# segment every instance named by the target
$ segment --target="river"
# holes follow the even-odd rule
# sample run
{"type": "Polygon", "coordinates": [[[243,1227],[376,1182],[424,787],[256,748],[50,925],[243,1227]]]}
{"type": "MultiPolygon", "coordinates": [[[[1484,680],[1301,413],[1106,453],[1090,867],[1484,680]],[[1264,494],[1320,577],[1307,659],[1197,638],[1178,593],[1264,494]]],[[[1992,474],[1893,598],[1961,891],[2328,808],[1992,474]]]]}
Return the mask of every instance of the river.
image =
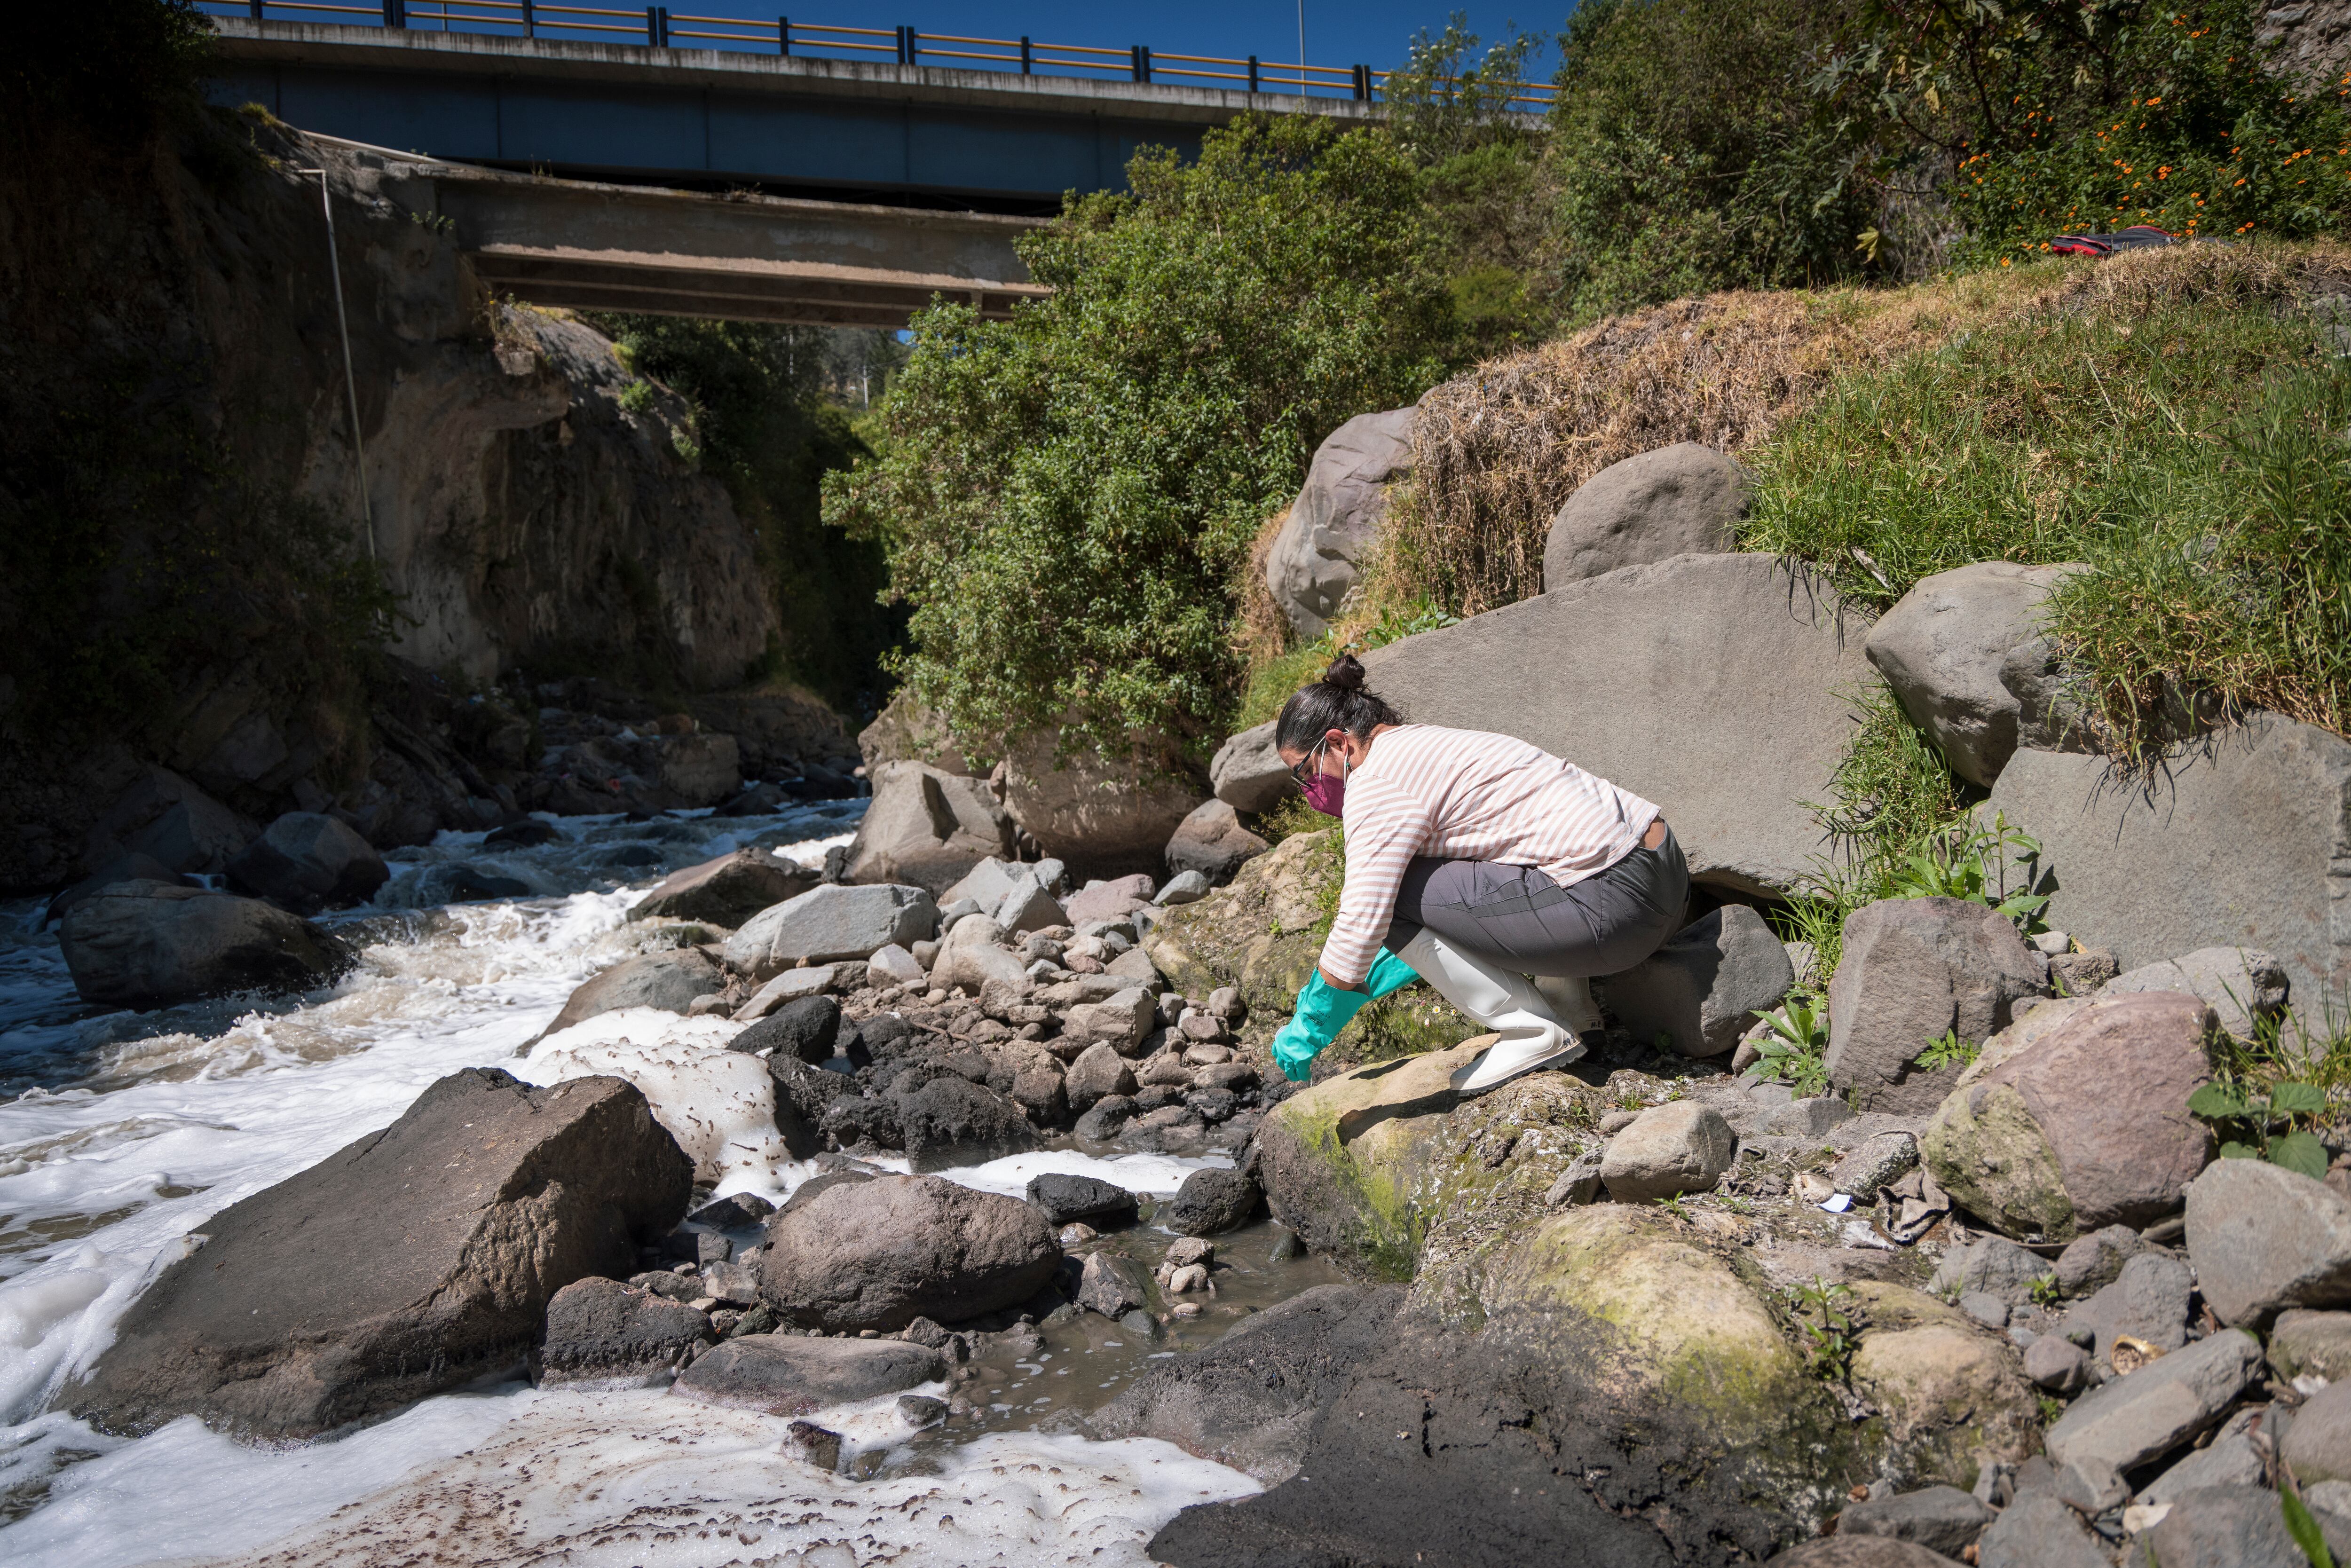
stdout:
{"type": "MultiPolygon", "coordinates": [[[[536,849],[484,851],[481,834],[455,834],[392,856],[394,876],[371,906],[328,918],[363,947],[359,967],[329,990],[256,1006],[250,998],[139,1014],[99,1011],[76,998],[40,901],[0,904],[0,1562],[109,1568],[146,1563],[461,1563],[916,1565],[1147,1563],[1142,1543],[1183,1505],[1257,1491],[1249,1478],[1153,1440],[1092,1441],[1073,1417],[1107,1399],[1143,1361],[1214,1337],[1236,1314],[1331,1277],[1317,1264],[1260,1265],[1269,1237],[1244,1231],[1219,1246],[1239,1267],[1220,1307],[1152,1347],[1098,1318],[1057,1326],[1036,1350],[988,1358],[975,1418],[921,1436],[903,1431],[889,1398],[821,1416],[849,1437],[846,1474],[828,1477],[778,1454],[782,1422],[638,1391],[588,1394],[496,1383],[428,1399],[392,1419],[336,1439],[269,1450],[232,1442],[187,1417],[129,1442],[43,1406],[110,1342],[114,1323],[150,1278],[210,1216],[394,1120],[424,1087],[453,1070],[509,1063],[584,977],[636,948],[625,910],[666,872],[755,844],[813,865],[849,836],[865,802],[842,800],[760,818],[554,819],[560,838],[536,849]],[[531,895],[448,904],[460,865],[523,883],[531,895]]],[[[1084,1171],[1163,1196],[1202,1161],[1062,1149],[942,1174],[966,1184],[1015,1193],[1037,1169],[1084,1171]]],[[[778,1198],[812,1171],[786,1164],[753,1185],[778,1198]]]]}

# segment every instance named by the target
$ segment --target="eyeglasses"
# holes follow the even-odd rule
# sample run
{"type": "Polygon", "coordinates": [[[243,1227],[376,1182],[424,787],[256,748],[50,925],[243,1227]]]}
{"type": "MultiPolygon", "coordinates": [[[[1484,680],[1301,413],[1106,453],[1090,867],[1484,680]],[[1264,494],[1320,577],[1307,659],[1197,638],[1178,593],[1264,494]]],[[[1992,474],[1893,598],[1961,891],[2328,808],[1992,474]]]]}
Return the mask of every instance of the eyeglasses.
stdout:
{"type": "Polygon", "coordinates": [[[1292,766],[1289,770],[1295,783],[1303,790],[1311,776],[1316,765],[1318,754],[1328,746],[1327,737],[1309,751],[1300,763],[1292,766]]]}

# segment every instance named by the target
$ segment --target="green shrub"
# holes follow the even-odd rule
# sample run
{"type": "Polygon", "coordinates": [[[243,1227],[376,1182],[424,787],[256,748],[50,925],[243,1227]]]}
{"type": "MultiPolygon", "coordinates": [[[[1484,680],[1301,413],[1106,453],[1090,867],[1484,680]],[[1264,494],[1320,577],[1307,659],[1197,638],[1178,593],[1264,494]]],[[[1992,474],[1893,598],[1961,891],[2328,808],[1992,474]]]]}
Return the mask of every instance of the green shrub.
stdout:
{"type": "Polygon", "coordinates": [[[1080,716],[1086,737],[1123,750],[1155,731],[1202,747],[1229,710],[1241,672],[1229,641],[1233,581],[1262,520],[1293,494],[1314,445],[1348,416],[1409,402],[1438,375],[1450,314],[1443,281],[1426,263],[1426,219],[1413,165],[1384,132],[1340,131],[1325,120],[1247,119],[1208,135],[1196,164],[1148,148],[1129,165],[1133,193],[1086,195],[1022,246],[1033,276],[1055,290],[1003,322],[983,321],[966,305],[938,304],[915,320],[916,349],[892,394],[882,455],[825,483],[825,517],[889,550],[894,592],[912,605],[912,648],[895,666],[958,731],[979,736],[1080,716]]]}

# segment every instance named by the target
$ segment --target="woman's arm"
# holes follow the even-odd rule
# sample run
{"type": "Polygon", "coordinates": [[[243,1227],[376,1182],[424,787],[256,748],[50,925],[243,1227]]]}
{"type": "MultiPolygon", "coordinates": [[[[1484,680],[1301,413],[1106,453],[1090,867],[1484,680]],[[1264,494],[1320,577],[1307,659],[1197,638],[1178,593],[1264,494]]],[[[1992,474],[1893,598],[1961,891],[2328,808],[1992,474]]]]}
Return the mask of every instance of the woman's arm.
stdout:
{"type": "Polygon", "coordinates": [[[1392,921],[1396,896],[1406,868],[1426,841],[1432,812],[1429,806],[1367,780],[1350,793],[1343,825],[1346,864],[1338,913],[1317,965],[1326,983],[1341,990],[1360,991],[1392,921]]]}

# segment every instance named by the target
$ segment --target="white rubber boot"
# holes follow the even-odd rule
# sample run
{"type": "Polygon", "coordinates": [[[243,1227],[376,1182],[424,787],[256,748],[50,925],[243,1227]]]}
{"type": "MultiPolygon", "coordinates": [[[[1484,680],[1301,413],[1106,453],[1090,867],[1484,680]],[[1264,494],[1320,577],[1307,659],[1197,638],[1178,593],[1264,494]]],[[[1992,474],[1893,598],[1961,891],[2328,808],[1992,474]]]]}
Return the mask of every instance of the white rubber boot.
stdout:
{"type": "Polygon", "coordinates": [[[1459,1010],[1502,1037],[1456,1078],[1453,1087],[1460,1092],[1479,1093],[1538,1067],[1562,1066],[1584,1055],[1585,1048],[1561,1021],[1528,977],[1511,974],[1452,947],[1425,927],[1396,955],[1459,1010]]]}
{"type": "Polygon", "coordinates": [[[1598,1006],[1592,994],[1590,979],[1583,977],[1534,977],[1531,981],[1537,991],[1549,1004],[1564,1027],[1578,1036],[1601,1030],[1604,1021],[1598,1006]]]}

